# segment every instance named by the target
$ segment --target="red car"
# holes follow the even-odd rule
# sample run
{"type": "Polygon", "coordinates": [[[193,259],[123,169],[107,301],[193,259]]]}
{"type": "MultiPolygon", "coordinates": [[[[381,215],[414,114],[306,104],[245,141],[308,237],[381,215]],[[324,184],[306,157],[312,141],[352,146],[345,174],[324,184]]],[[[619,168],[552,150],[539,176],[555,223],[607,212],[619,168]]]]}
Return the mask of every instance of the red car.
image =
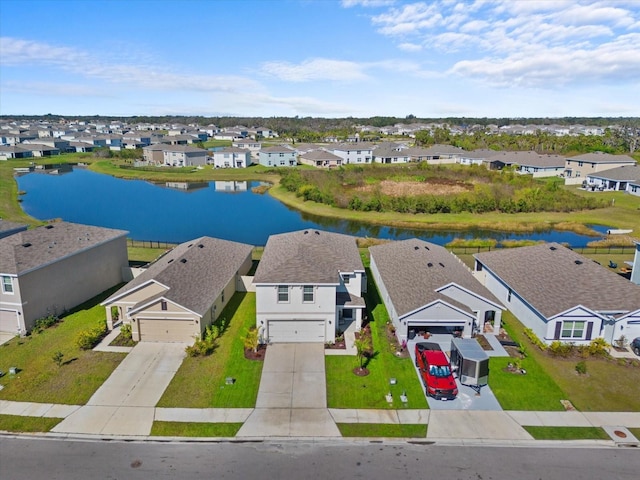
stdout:
{"type": "Polygon", "coordinates": [[[455,399],[458,393],[458,388],[452,374],[450,364],[448,359],[437,343],[425,342],[418,342],[415,347],[415,363],[420,372],[420,377],[426,390],[426,394],[436,399],[447,400],[455,399]]]}

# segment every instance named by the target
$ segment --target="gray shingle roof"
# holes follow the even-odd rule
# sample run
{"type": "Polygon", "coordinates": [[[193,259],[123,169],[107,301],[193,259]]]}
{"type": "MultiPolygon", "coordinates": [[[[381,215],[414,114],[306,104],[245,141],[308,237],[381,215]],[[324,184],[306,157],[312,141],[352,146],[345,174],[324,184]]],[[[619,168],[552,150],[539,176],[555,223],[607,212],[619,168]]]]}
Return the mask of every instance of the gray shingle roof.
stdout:
{"type": "Polygon", "coordinates": [[[21,230],[26,230],[28,225],[2,220],[4,219],[0,219],[0,237],[4,237],[11,234],[16,233],[21,230]]]}
{"type": "Polygon", "coordinates": [[[398,315],[404,315],[437,300],[443,300],[470,313],[469,308],[436,291],[447,284],[454,283],[500,306],[502,304],[482,285],[474,277],[467,267],[454,255],[443,247],[418,239],[410,239],[375,246],[368,248],[398,315]]]}
{"type": "Polygon", "coordinates": [[[334,284],[339,283],[339,271],[345,272],[364,271],[364,269],[354,237],[346,235],[311,229],[270,236],[265,248],[254,278],[254,284],[286,284],[297,283],[320,284],[334,284]]]}
{"type": "Polygon", "coordinates": [[[609,163],[628,162],[632,164],[636,164],[635,160],[629,156],[625,155],[616,155],[600,152],[596,152],[592,153],[589,153],[567,158],[567,160],[576,161],[584,161],[594,163],[609,163]]]}
{"type": "Polygon", "coordinates": [[[342,160],[342,158],[332,153],[321,149],[316,150],[312,150],[305,153],[301,155],[301,158],[310,160],[315,161],[323,161],[321,160],[333,161],[342,160]]]}
{"type": "Polygon", "coordinates": [[[476,259],[505,282],[510,288],[547,318],[579,305],[601,312],[634,311],[640,308],[640,286],[634,284],[607,268],[559,244],[550,243],[526,247],[491,251],[473,255],[476,259]]]}
{"type": "Polygon", "coordinates": [[[60,260],[65,257],[90,249],[119,237],[125,237],[128,233],[127,231],[63,222],[57,222],[22,232],[0,239],[0,272],[7,274],[20,274],[50,263],[60,260]]]}
{"type": "Polygon", "coordinates": [[[224,288],[234,276],[253,249],[251,245],[208,237],[202,237],[179,245],[153,263],[144,272],[121,288],[103,303],[109,303],[123,294],[132,290],[144,283],[154,280],[170,288],[164,297],[200,315],[204,315],[224,288]]]}
{"type": "Polygon", "coordinates": [[[599,178],[609,180],[616,180],[636,182],[640,180],[640,165],[626,165],[624,166],[618,167],[606,170],[605,171],[586,175],[589,177],[599,178]]]}
{"type": "Polygon", "coordinates": [[[528,166],[544,168],[551,167],[555,167],[559,168],[565,166],[565,157],[559,155],[539,154],[534,151],[506,151],[504,152],[494,152],[493,156],[488,157],[488,161],[500,161],[506,164],[516,164],[522,166],[528,166]]]}

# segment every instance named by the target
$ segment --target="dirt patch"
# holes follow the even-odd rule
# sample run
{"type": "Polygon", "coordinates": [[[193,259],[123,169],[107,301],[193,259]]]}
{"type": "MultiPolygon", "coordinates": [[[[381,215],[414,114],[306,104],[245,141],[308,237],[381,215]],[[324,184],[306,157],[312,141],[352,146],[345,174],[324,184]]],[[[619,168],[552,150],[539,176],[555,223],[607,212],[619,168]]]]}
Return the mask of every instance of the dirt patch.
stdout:
{"type": "Polygon", "coordinates": [[[266,354],[267,345],[259,345],[257,351],[254,352],[252,349],[245,349],[244,354],[245,358],[249,360],[263,361],[266,354]]]}
{"type": "Polygon", "coordinates": [[[346,343],[343,335],[342,335],[338,337],[337,337],[335,342],[333,343],[326,343],[325,345],[325,349],[334,350],[336,349],[341,350],[346,350],[346,343]]]}
{"type": "Polygon", "coordinates": [[[361,186],[356,188],[356,191],[371,192],[378,188],[382,194],[394,197],[408,197],[422,195],[432,195],[439,196],[463,193],[472,190],[473,187],[463,183],[454,182],[450,183],[439,181],[418,182],[414,181],[400,182],[389,180],[384,180],[377,184],[361,186]]]}
{"type": "Polygon", "coordinates": [[[361,377],[369,375],[370,371],[366,368],[357,367],[353,369],[353,373],[358,376],[362,376],[361,377]]]}
{"type": "Polygon", "coordinates": [[[406,358],[410,356],[407,346],[405,341],[403,345],[399,344],[399,343],[395,334],[395,329],[391,323],[388,323],[386,326],[385,331],[388,344],[390,349],[397,357],[402,358],[406,358]]]}
{"type": "Polygon", "coordinates": [[[475,338],[476,340],[482,348],[483,350],[488,351],[492,351],[493,349],[484,335],[477,335],[475,338]]]}

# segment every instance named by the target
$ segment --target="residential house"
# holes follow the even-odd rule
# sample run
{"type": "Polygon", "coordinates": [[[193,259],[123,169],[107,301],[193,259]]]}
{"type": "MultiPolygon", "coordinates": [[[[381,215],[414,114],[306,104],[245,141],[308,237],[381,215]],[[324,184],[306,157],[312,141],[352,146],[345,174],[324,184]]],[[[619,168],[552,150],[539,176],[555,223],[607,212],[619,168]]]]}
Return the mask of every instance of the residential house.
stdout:
{"type": "Polygon", "coordinates": [[[164,165],[169,166],[183,167],[192,166],[201,166],[207,164],[207,150],[186,145],[167,145],[162,151],[164,165]]]}
{"type": "Polygon", "coordinates": [[[129,274],[126,239],[126,231],[63,222],[59,222],[20,232],[0,239],[0,275],[2,283],[0,293],[0,331],[23,335],[32,329],[37,319],[50,315],[60,315],[106,290],[128,279],[129,274]]]}
{"type": "Polygon", "coordinates": [[[18,159],[25,158],[29,158],[33,156],[31,151],[21,146],[9,145],[0,145],[0,160],[18,159]]]}
{"type": "Polygon", "coordinates": [[[475,275],[527,328],[531,328],[538,338],[549,344],[556,340],[586,345],[595,338],[603,338],[610,343],[626,332],[630,322],[640,322],[640,286],[630,282],[615,272],[557,243],[549,243],[526,247],[497,250],[475,254],[475,275]]]}
{"type": "Polygon", "coordinates": [[[143,160],[149,164],[162,165],[164,164],[164,151],[170,146],[163,144],[151,144],[153,145],[146,146],[142,148],[143,154],[143,160]]]}
{"type": "Polygon", "coordinates": [[[357,331],[361,327],[365,305],[363,297],[367,285],[365,272],[354,237],[341,234],[310,229],[270,236],[253,280],[256,291],[256,325],[260,332],[261,341],[267,343],[306,342],[334,342],[338,331],[344,331],[353,321],[357,331]]]}
{"type": "Polygon", "coordinates": [[[376,163],[388,164],[407,163],[411,161],[411,155],[406,151],[406,147],[396,143],[390,142],[384,142],[376,147],[373,151],[373,157],[372,161],[376,163]]]}
{"type": "Polygon", "coordinates": [[[589,174],[586,177],[586,183],[585,188],[593,190],[624,191],[628,191],[640,196],[640,191],[636,192],[632,192],[633,186],[640,183],[640,165],[635,165],[630,165],[609,169],[602,172],[589,174]]]}
{"type": "Polygon", "coordinates": [[[567,158],[565,165],[565,184],[581,184],[587,176],[607,170],[627,165],[632,166],[638,163],[628,155],[616,155],[599,152],[595,152],[567,158]]]}
{"type": "MultiPolygon", "coordinates": [[[[458,162],[462,165],[483,165],[488,168],[491,168],[491,158],[495,156],[498,152],[494,150],[486,149],[477,149],[469,152],[466,152],[459,157],[458,162]]],[[[500,165],[499,168],[495,165],[493,169],[500,169],[505,165],[500,165]]]]}
{"type": "Polygon", "coordinates": [[[262,145],[259,141],[254,140],[250,138],[241,138],[233,140],[232,145],[234,147],[242,149],[248,149],[251,153],[251,157],[258,158],[262,145]]]}
{"type": "Polygon", "coordinates": [[[368,164],[373,162],[373,154],[374,144],[363,142],[359,142],[357,143],[347,143],[334,146],[328,148],[332,153],[342,158],[342,164],[368,164]]]}
{"type": "Polygon", "coordinates": [[[291,167],[297,165],[297,151],[286,146],[274,146],[272,147],[267,147],[260,150],[259,155],[259,164],[268,167],[291,167]]]}
{"type": "Polygon", "coordinates": [[[212,162],[215,168],[245,168],[251,164],[251,154],[249,150],[240,148],[230,147],[226,147],[212,152],[212,162]]]}
{"type": "Polygon", "coordinates": [[[447,164],[460,163],[460,159],[467,153],[463,149],[449,145],[435,144],[435,145],[425,148],[421,155],[423,160],[431,164],[447,164]]]}
{"type": "Polygon", "coordinates": [[[371,272],[394,327],[398,341],[403,341],[413,338],[417,332],[442,333],[460,332],[465,338],[481,332],[492,334],[499,333],[503,306],[492,294],[475,279],[469,268],[464,265],[461,260],[441,246],[417,239],[409,239],[370,247],[371,272]]]}
{"type": "Polygon", "coordinates": [[[555,176],[559,176],[563,175],[565,167],[565,158],[559,155],[538,154],[536,151],[505,151],[501,152],[493,152],[493,155],[486,158],[490,166],[493,165],[495,170],[513,166],[518,174],[531,174],[534,178],[555,176]]]}
{"type": "Polygon", "coordinates": [[[316,150],[312,150],[304,153],[299,156],[300,163],[320,168],[329,168],[329,169],[338,167],[342,165],[342,158],[334,154],[323,149],[318,149],[316,150]]]}
{"type": "Polygon", "coordinates": [[[30,151],[33,157],[43,157],[56,156],[60,154],[60,149],[46,145],[33,143],[25,143],[21,145],[21,147],[30,151]]]}
{"type": "Polygon", "coordinates": [[[250,270],[252,263],[251,257],[253,246],[206,236],[181,244],[155,261],[141,274],[132,280],[102,303],[106,310],[107,323],[110,330],[119,321],[131,326],[134,341],[191,343],[202,335],[206,328],[218,319],[233,295],[242,285],[241,277],[250,270]]]}

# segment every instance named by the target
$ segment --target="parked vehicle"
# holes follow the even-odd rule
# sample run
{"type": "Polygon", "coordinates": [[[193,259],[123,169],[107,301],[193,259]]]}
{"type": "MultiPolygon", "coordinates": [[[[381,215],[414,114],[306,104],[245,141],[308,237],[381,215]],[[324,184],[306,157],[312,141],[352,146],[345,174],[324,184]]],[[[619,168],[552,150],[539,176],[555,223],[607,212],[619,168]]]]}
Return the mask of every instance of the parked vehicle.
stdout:
{"type": "Polygon", "coordinates": [[[420,342],[415,344],[415,363],[419,370],[420,377],[424,385],[427,396],[440,400],[453,400],[458,394],[458,388],[451,372],[451,368],[447,356],[442,351],[437,343],[427,342],[420,342]]]}
{"type": "Polygon", "coordinates": [[[488,384],[489,366],[489,357],[476,340],[472,338],[467,339],[459,338],[453,338],[451,342],[451,365],[456,374],[461,384],[469,386],[479,391],[481,387],[488,384]]]}
{"type": "Polygon", "coordinates": [[[640,337],[636,338],[631,342],[631,348],[634,353],[639,356],[640,356],[640,337]]]}

